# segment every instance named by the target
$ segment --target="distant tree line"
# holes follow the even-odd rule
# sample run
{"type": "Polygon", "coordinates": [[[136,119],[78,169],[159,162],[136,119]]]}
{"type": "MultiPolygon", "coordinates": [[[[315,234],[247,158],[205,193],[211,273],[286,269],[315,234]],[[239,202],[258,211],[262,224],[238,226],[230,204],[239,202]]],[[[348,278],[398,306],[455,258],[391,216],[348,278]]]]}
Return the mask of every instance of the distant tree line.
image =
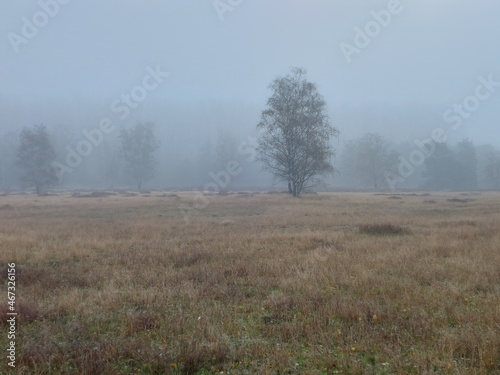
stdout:
{"type": "MultiPolygon", "coordinates": [[[[154,133],[154,125],[149,123],[141,123],[117,133],[115,138],[110,138],[98,148],[70,175],[61,180],[57,178],[57,170],[52,169],[52,161],[61,159],[65,152],[64,147],[71,143],[65,133],[39,125],[23,129],[19,132],[6,132],[0,139],[0,190],[33,188],[39,195],[54,187],[119,187],[134,183],[139,190],[143,189],[145,181],[158,186],[154,179],[159,174],[163,174],[162,187],[167,185],[173,187],[199,187],[211,180],[209,173],[223,170],[229,161],[234,160],[245,166],[244,173],[232,179],[231,183],[244,187],[263,186],[264,179],[260,176],[259,167],[256,163],[248,163],[238,151],[238,139],[229,131],[219,131],[213,143],[208,139],[200,145],[197,152],[174,154],[160,148],[160,144],[154,133]]],[[[456,144],[436,143],[433,153],[427,157],[421,167],[414,172],[401,187],[407,189],[450,190],[500,189],[500,150],[492,145],[474,145],[471,140],[466,139],[456,144]]],[[[331,180],[333,187],[383,191],[388,189],[386,172],[397,174],[400,159],[412,151],[412,144],[394,144],[375,133],[370,133],[346,142],[340,152],[335,169],[335,175],[331,180]]],[[[294,175],[285,169],[280,178],[287,191],[294,175]]],[[[322,172],[331,173],[332,164],[326,164],[322,172]]],[[[274,149],[268,144],[268,152],[274,149]]],[[[289,191],[293,195],[293,185],[289,191]]]]}
{"type": "MultiPolygon", "coordinates": [[[[55,163],[56,157],[56,152],[46,127],[42,125],[36,125],[31,128],[26,127],[21,130],[19,137],[19,142],[16,152],[14,165],[19,168],[19,180],[23,188],[34,187],[37,194],[42,195],[47,189],[63,184],[58,177],[58,169],[55,163]]],[[[159,143],[154,134],[154,125],[150,123],[138,123],[130,129],[121,129],[119,136],[119,155],[123,160],[125,166],[124,170],[136,181],[138,190],[141,190],[143,181],[147,181],[153,177],[155,172],[156,161],[154,153],[159,148],[159,143]]]]}
{"type": "MultiPolygon", "coordinates": [[[[72,172],[61,175],[58,167],[70,150],[77,150],[74,146],[81,139],[79,131],[70,131],[65,127],[47,127],[41,124],[23,128],[20,132],[10,131],[0,136],[0,190],[6,192],[16,189],[33,189],[39,194],[43,194],[52,188],[105,188],[126,187],[133,183],[140,191],[146,182],[151,187],[198,188],[213,180],[212,176],[225,169],[228,162],[237,162],[245,168],[245,175],[232,176],[230,184],[250,186],[257,181],[260,174],[258,166],[247,161],[249,153],[256,154],[255,150],[244,149],[244,154],[238,151],[239,144],[232,131],[222,130],[216,135],[214,142],[207,138],[198,149],[167,150],[160,148],[161,144],[155,133],[155,126],[151,123],[139,123],[128,128],[124,128],[109,136],[97,147],[92,150],[72,172]]],[[[230,188],[222,183],[221,190],[230,188]]]]}
{"type": "MultiPolygon", "coordinates": [[[[455,190],[492,189],[498,190],[500,186],[500,151],[491,145],[475,146],[471,140],[465,139],[454,145],[450,145],[445,142],[441,143],[434,142],[431,154],[426,157],[420,168],[415,170],[410,177],[408,183],[402,187],[415,189],[438,190],[444,189],[455,190]]],[[[398,146],[389,142],[376,133],[370,133],[356,139],[347,142],[341,154],[338,180],[342,181],[344,185],[362,189],[389,190],[387,175],[398,176],[398,168],[404,155],[410,153],[412,148],[407,145],[398,146]]]]}
{"type": "MultiPolygon", "coordinates": [[[[256,163],[245,163],[244,157],[238,153],[238,141],[230,131],[220,131],[213,143],[207,140],[191,155],[172,155],[159,158],[160,144],[154,134],[154,124],[140,123],[135,126],[118,132],[115,139],[104,143],[70,176],[61,181],[57,177],[57,171],[52,168],[52,163],[65,147],[59,143],[63,137],[58,132],[50,132],[45,126],[39,125],[23,129],[18,133],[6,132],[0,140],[0,190],[33,188],[39,195],[54,187],[108,187],[126,186],[132,183],[140,190],[159,173],[165,174],[169,185],[175,187],[198,187],[210,181],[209,173],[223,170],[228,162],[234,160],[245,166],[245,173],[232,179],[231,183],[247,187],[263,185],[258,179],[260,169],[256,163]]],[[[437,190],[442,189],[461,190],[484,189],[500,190],[500,150],[492,145],[475,146],[470,140],[466,139],[456,144],[436,143],[434,152],[426,158],[420,169],[415,171],[400,188],[437,190]]],[[[401,158],[412,150],[411,144],[393,144],[376,133],[369,133],[345,143],[338,157],[332,182],[333,187],[383,191],[389,189],[385,175],[388,171],[396,174],[401,158]]],[[[284,174],[284,188],[288,191],[288,178],[284,174]]],[[[151,182],[152,186],[158,186],[157,182],[151,182]]]]}
{"type": "MultiPolygon", "coordinates": [[[[33,189],[39,195],[54,187],[103,187],[128,186],[132,183],[141,191],[146,183],[181,188],[196,188],[202,186],[216,186],[222,191],[237,185],[249,188],[270,183],[271,179],[295,197],[329,182],[335,187],[349,189],[363,189],[381,191],[394,189],[387,176],[396,177],[402,174],[401,166],[414,147],[411,143],[394,144],[376,133],[369,133],[345,143],[334,169],[336,151],[331,142],[339,133],[328,118],[326,102],[319,92],[315,84],[307,80],[304,68],[292,68],[289,74],[277,77],[269,86],[271,93],[256,129],[260,134],[251,142],[238,143],[232,131],[222,130],[218,133],[215,142],[207,138],[194,149],[181,148],[173,142],[163,149],[155,133],[155,124],[141,122],[112,134],[101,135],[98,142],[94,139],[82,140],[80,132],[63,126],[49,129],[42,125],[24,128],[19,132],[5,132],[0,139],[0,187],[4,192],[14,188],[33,189]],[[61,174],[62,159],[65,155],[67,164],[73,167],[61,174]],[[76,154],[73,147],[77,143],[78,163],[72,163],[76,154]],[[227,174],[228,164],[232,172],[230,182],[227,174]],[[257,168],[254,159],[261,163],[262,171],[257,168]]],[[[450,190],[500,189],[500,151],[492,145],[475,146],[468,138],[454,145],[430,140],[417,167],[405,172],[400,188],[409,189],[450,190]]],[[[84,129],[81,134],[92,135],[84,129]]]]}

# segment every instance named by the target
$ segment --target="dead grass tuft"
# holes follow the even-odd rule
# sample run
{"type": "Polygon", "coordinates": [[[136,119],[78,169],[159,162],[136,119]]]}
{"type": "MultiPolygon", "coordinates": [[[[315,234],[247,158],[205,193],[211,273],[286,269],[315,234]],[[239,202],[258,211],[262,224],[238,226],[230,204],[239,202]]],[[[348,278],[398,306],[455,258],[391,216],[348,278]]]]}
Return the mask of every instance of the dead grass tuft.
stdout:
{"type": "Polygon", "coordinates": [[[81,193],[74,193],[73,192],[72,197],[79,198],[99,198],[111,196],[115,195],[117,194],[113,192],[99,191],[94,191],[92,192],[87,194],[81,193]]]}
{"type": "Polygon", "coordinates": [[[32,322],[36,320],[40,317],[40,311],[38,307],[37,303],[30,301],[24,301],[22,300],[17,302],[15,307],[19,317],[19,324],[25,323],[32,322]]]}
{"type": "Polygon", "coordinates": [[[79,288],[85,288],[98,280],[89,280],[88,276],[76,271],[71,265],[66,265],[62,267],[58,267],[56,264],[51,266],[37,266],[21,267],[17,270],[19,282],[26,286],[33,285],[41,285],[46,288],[54,289],[65,288],[70,288],[74,287],[79,288]]]}
{"type": "Polygon", "coordinates": [[[450,202],[461,203],[465,203],[474,201],[474,199],[468,199],[454,198],[450,198],[452,199],[448,199],[446,200],[450,202]]]}
{"type": "Polygon", "coordinates": [[[93,346],[85,343],[81,343],[73,352],[72,358],[78,373],[83,374],[105,374],[108,369],[108,363],[104,349],[98,345],[93,346]]]}
{"type": "Polygon", "coordinates": [[[144,331],[157,329],[161,325],[157,317],[153,312],[147,311],[135,311],[127,313],[126,324],[126,334],[132,334],[140,331],[144,331]]]}
{"type": "Polygon", "coordinates": [[[189,341],[181,341],[180,350],[180,354],[177,359],[183,372],[187,374],[192,374],[203,368],[223,365],[229,360],[228,355],[230,349],[226,342],[220,340],[213,342],[194,338],[189,341]]]}
{"type": "Polygon", "coordinates": [[[396,225],[388,223],[383,223],[381,224],[365,224],[359,226],[359,231],[361,234],[376,235],[382,236],[391,235],[401,235],[410,233],[409,229],[396,225]]]}
{"type": "Polygon", "coordinates": [[[191,250],[186,250],[183,252],[177,252],[172,255],[172,264],[175,268],[179,268],[190,267],[202,263],[208,263],[212,257],[212,254],[206,251],[195,249],[191,250]]]}
{"type": "Polygon", "coordinates": [[[478,225],[477,221],[471,220],[450,220],[448,221],[442,221],[437,224],[438,226],[442,228],[457,227],[466,226],[475,227],[478,225]]]}

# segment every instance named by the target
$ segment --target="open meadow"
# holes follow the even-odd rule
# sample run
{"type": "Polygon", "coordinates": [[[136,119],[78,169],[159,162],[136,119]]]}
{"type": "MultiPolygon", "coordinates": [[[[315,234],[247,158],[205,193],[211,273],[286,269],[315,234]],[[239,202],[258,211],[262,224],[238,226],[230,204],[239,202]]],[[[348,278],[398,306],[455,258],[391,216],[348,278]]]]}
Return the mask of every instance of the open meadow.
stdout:
{"type": "Polygon", "coordinates": [[[108,194],[60,194],[55,196],[11,195],[0,197],[0,262],[2,285],[0,344],[3,352],[0,369],[3,374],[314,374],[500,374],[500,194],[439,192],[428,194],[320,193],[296,199],[284,194],[242,193],[207,197],[206,207],[194,210],[191,193],[153,192],[139,195],[115,192],[108,194]],[[16,310],[19,314],[16,335],[16,369],[12,372],[7,365],[7,263],[16,263],[16,310]],[[187,223],[179,206],[190,215],[187,223]]]}

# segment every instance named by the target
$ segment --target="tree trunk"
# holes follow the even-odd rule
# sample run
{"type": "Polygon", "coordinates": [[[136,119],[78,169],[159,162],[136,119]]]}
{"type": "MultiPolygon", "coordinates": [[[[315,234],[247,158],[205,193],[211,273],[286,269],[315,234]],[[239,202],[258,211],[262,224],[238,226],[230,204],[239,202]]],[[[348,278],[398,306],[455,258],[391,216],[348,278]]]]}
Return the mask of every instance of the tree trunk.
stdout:
{"type": "Polygon", "coordinates": [[[293,194],[292,185],[291,181],[288,181],[288,190],[289,194],[293,194]]]}

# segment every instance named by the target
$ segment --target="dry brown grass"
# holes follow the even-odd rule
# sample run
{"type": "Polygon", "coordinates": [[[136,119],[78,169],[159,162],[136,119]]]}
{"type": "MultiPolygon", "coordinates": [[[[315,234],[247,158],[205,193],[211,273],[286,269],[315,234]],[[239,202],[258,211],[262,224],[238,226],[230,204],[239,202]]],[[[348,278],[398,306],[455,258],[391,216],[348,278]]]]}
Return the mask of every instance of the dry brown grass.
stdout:
{"type": "Polygon", "coordinates": [[[408,229],[400,226],[388,223],[376,223],[374,224],[364,224],[359,227],[359,231],[363,234],[376,235],[401,235],[410,233],[408,229]]]}
{"type": "MultiPolygon", "coordinates": [[[[187,225],[177,207],[191,204],[191,195],[182,192],[174,196],[151,192],[148,197],[100,194],[82,199],[68,195],[40,197],[11,195],[0,197],[0,276],[6,292],[6,263],[17,263],[18,355],[16,374],[211,374],[223,372],[227,374],[500,374],[500,195],[491,193],[476,196],[473,201],[460,199],[458,194],[440,193],[390,199],[381,195],[348,193],[307,195],[300,200],[278,194],[228,195],[210,197],[210,205],[194,214],[187,225]],[[400,227],[405,235],[372,235],[397,232],[400,227]],[[375,227],[374,233],[358,230],[375,227]]],[[[5,333],[5,308],[2,304],[0,326],[5,333]]],[[[7,334],[0,335],[0,347],[7,348],[7,334]]],[[[0,373],[7,373],[6,358],[0,361],[0,373]]]]}

